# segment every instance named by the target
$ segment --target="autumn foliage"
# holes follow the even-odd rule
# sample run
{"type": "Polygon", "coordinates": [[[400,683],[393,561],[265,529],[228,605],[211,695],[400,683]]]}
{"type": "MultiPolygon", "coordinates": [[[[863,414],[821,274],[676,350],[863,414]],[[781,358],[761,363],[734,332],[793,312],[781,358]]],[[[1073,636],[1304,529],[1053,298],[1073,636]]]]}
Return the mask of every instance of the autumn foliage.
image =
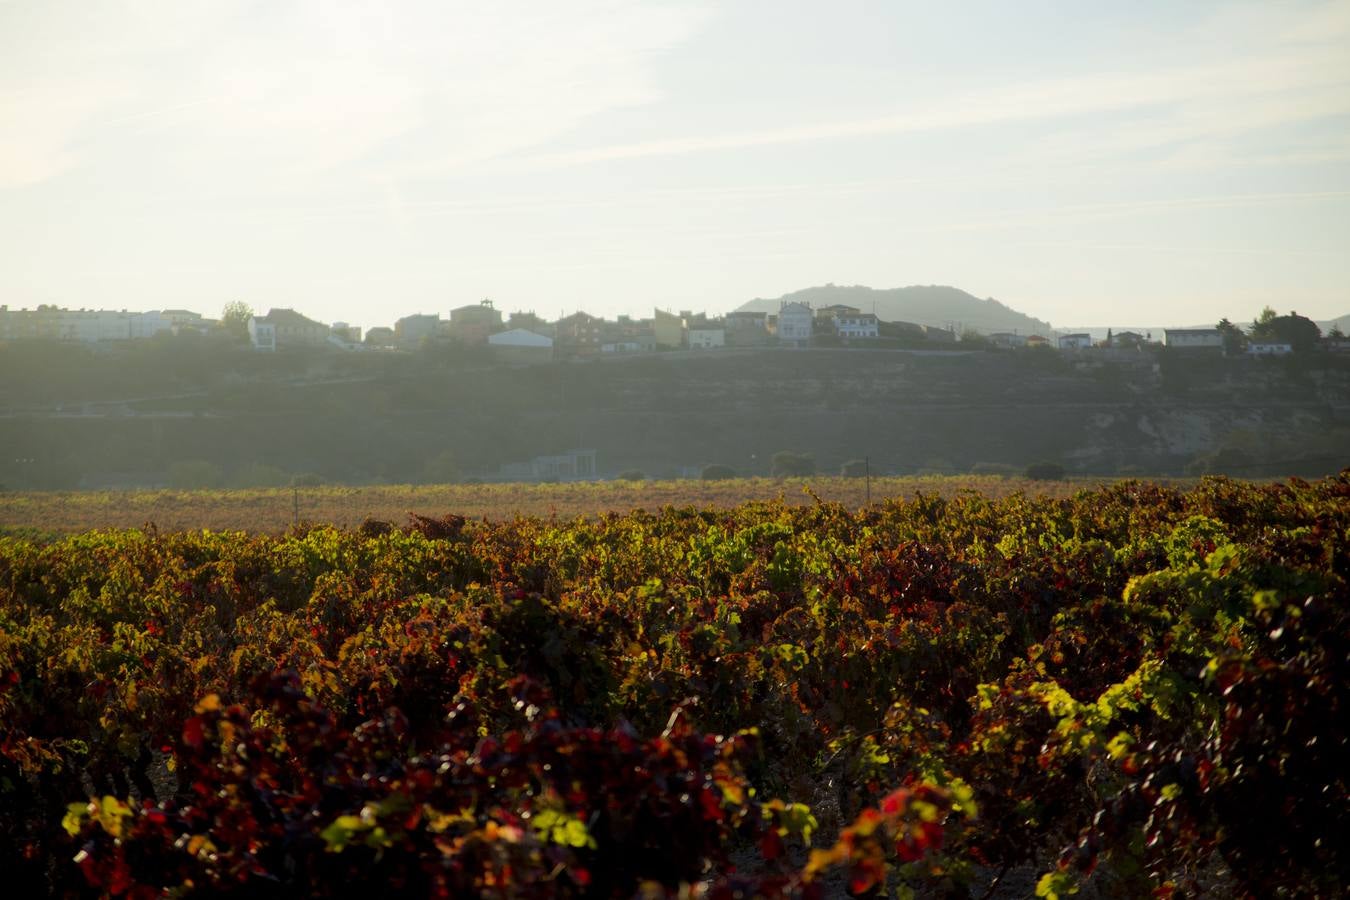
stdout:
{"type": "Polygon", "coordinates": [[[1186,492],[1134,482],[1059,499],[924,496],[857,511],[826,502],[609,514],[598,519],[480,521],[450,515],[285,533],[94,531],[52,541],[0,538],[0,869],[17,896],[785,897],[878,896],[913,888],[944,896],[978,895],[1003,872],[1030,871],[1041,896],[1067,896],[1089,881],[1107,895],[1335,896],[1350,886],[1346,686],[1350,681],[1350,475],[1260,486],[1213,478],[1186,492]]]}

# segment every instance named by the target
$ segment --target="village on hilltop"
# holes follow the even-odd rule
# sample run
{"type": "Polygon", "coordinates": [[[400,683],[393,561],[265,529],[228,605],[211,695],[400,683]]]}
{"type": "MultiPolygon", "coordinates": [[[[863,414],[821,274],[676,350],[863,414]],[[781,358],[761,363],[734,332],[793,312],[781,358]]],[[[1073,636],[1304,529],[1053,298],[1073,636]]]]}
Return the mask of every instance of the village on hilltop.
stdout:
{"type": "Polygon", "coordinates": [[[984,348],[1043,348],[1067,351],[1101,349],[1136,350],[1164,347],[1181,350],[1208,350],[1257,356],[1278,356],[1314,348],[1350,353],[1350,343],[1336,330],[1324,338],[1312,321],[1293,313],[1282,317],[1269,310],[1246,332],[1225,320],[1213,328],[1166,329],[1159,340],[1153,334],[1122,331],[1096,341],[1090,333],[986,333],[900,321],[881,321],[877,315],[841,303],[814,307],[808,302],[784,301],[777,312],[737,310],[716,318],[700,312],[654,310],[652,317],[637,319],[625,315],[609,320],[579,311],[550,322],[532,312],[514,312],[505,317],[490,300],[451,309],[447,318],[434,314],[414,314],[365,331],[343,322],[324,324],[290,308],[273,308],[260,317],[242,303],[230,304],[220,320],[180,308],[143,312],[60,308],[48,305],[16,311],[0,305],[0,341],[39,340],[97,343],[151,338],[164,334],[209,334],[232,329],[260,353],[327,346],[348,351],[410,351],[434,341],[486,349],[501,362],[518,364],[675,350],[712,351],[723,348],[828,347],[965,351],[984,348]]]}

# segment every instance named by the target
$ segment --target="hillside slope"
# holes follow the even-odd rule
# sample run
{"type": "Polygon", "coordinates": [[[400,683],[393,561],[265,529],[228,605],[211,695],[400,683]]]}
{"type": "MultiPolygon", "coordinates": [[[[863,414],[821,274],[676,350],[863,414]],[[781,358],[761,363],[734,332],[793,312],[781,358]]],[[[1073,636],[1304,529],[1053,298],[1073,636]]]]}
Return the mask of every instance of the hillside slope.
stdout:
{"type": "Polygon", "coordinates": [[[777,350],[653,354],[519,368],[448,368],[409,356],[332,357],[332,366],[389,365],[388,370],[319,372],[308,378],[223,379],[177,397],[78,402],[76,384],[44,409],[33,403],[0,404],[0,486],[15,489],[166,485],[175,463],[210,464],[224,483],[284,483],[292,473],[316,473],[328,482],[356,484],[443,480],[446,455],[461,476],[494,479],[503,463],[517,465],[576,447],[596,449],[600,475],[636,470],[658,478],[693,473],[713,462],[747,475],[768,475],[773,454],[784,449],[812,453],[822,472],[837,472],[845,461],[869,456],[874,473],[965,472],[982,462],[1014,468],[1049,459],[1081,474],[1180,473],[1201,455],[1222,454],[1223,470],[1238,475],[1326,474],[1350,462],[1350,361],[1334,357],[1270,359],[1118,354],[1084,367],[1051,351],[949,353],[777,350]]]}

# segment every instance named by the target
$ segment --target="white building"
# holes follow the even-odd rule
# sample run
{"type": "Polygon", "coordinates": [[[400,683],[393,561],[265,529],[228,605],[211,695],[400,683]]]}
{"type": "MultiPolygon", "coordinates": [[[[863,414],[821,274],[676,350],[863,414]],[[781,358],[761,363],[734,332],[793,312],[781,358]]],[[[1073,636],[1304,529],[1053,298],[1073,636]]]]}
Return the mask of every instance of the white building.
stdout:
{"type": "Polygon", "coordinates": [[[1247,353],[1251,355],[1264,356],[1279,356],[1291,354],[1293,351],[1292,345],[1288,343],[1268,342],[1251,342],[1247,348],[1247,353]]]}
{"type": "Polygon", "coordinates": [[[276,341],[276,325],[255,316],[248,319],[248,330],[250,341],[255,350],[266,352],[275,352],[277,346],[276,341]]]}
{"type": "Polygon", "coordinates": [[[720,327],[705,327],[691,326],[687,332],[687,339],[688,347],[692,349],[706,349],[719,348],[725,346],[725,329],[720,327]]]}
{"type": "Polygon", "coordinates": [[[485,340],[494,356],[505,361],[516,362],[540,362],[552,360],[554,352],[554,342],[552,338],[521,328],[515,328],[489,335],[485,340]]]}
{"type": "Polygon", "coordinates": [[[786,302],[781,305],[776,321],[776,331],[780,343],[791,343],[795,344],[809,342],[812,336],[814,315],[809,305],[801,302],[786,302]]]}
{"type": "Polygon", "coordinates": [[[64,309],[51,306],[41,306],[34,310],[12,310],[0,305],[0,339],[42,339],[72,341],[91,343],[147,338],[163,332],[176,330],[174,319],[164,311],[136,312],[110,310],[64,309]]]}
{"type": "Polygon", "coordinates": [[[355,345],[360,344],[362,339],[361,328],[341,321],[332,323],[331,327],[330,344],[335,338],[338,343],[346,345],[355,345]]]}
{"type": "Polygon", "coordinates": [[[559,455],[535,457],[531,464],[534,477],[539,479],[582,480],[594,479],[596,475],[596,463],[597,451],[593,449],[573,449],[559,455]]]}
{"type": "Polygon", "coordinates": [[[1060,350],[1071,349],[1090,349],[1092,346],[1092,338],[1090,334],[1084,333],[1076,333],[1058,336],[1058,346],[1060,350]]]}
{"type": "Polygon", "coordinates": [[[876,315],[868,313],[853,312],[836,314],[833,320],[836,333],[839,337],[849,339],[859,338],[866,339],[879,337],[879,322],[876,315]]]}
{"type": "Polygon", "coordinates": [[[175,327],[172,319],[159,311],[149,311],[136,316],[130,323],[130,338],[148,338],[163,332],[175,332],[175,327]]]}
{"type": "Polygon", "coordinates": [[[64,310],[60,318],[60,338],[67,340],[74,340],[89,343],[126,340],[136,337],[150,336],[158,326],[158,313],[140,313],[106,310],[64,310]],[[146,327],[152,329],[147,333],[146,327]]]}
{"type": "Polygon", "coordinates": [[[75,340],[90,343],[105,341],[127,340],[132,337],[132,324],[141,314],[124,311],[94,310],[65,311],[62,317],[62,338],[69,340],[75,340]]]}
{"type": "Polygon", "coordinates": [[[1198,349],[1213,348],[1222,349],[1224,345],[1223,336],[1217,329],[1166,329],[1164,333],[1164,345],[1170,348],[1181,349],[1198,349]]]}
{"type": "Polygon", "coordinates": [[[280,350],[287,351],[297,347],[314,347],[328,344],[332,333],[330,326],[310,319],[290,308],[271,308],[266,316],[250,318],[248,329],[251,341],[257,350],[280,350]]]}
{"type": "Polygon", "coordinates": [[[499,347],[523,347],[552,349],[553,345],[553,339],[519,327],[487,336],[487,342],[490,346],[499,347]]]}
{"type": "Polygon", "coordinates": [[[186,331],[206,332],[209,328],[212,321],[204,319],[200,313],[182,309],[165,309],[156,313],[149,313],[145,315],[156,315],[167,322],[171,330],[176,334],[186,331]]]}

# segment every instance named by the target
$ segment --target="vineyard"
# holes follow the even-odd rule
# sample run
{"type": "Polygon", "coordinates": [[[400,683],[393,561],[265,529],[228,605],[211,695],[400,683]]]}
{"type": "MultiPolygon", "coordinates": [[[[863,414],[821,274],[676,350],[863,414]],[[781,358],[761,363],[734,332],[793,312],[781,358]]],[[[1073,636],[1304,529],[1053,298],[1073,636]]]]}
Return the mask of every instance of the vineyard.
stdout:
{"type": "Polygon", "coordinates": [[[869,500],[910,497],[919,492],[947,497],[970,489],[995,498],[1020,493],[1064,497],[1101,481],[1043,481],[995,476],[891,476],[871,479],[819,476],[808,479],[742,478],[707,481],[693,480],[419,485],[337,486],[183,491],[179,490],[15,492],[0,495],[0,528],[60,534],[102,528],[139,528],[151,523],[164,530],[241,530],[278,533],[304,522],[357,526],[369,517],[399,522],[411,512],[446,509],[467,517],[556,516],[568,517],[669,506],[726,506],[752,500],[781,500],[794,505],[821,499],[857,508],[869,500]]]}
{"type": "Polygon", "coordinates": [[[1320,481],[1262,485],[1212,478],[1183,489],[1130,481],[1064,496],[925,494],[864,507],[823,496],[592,515],[473,520],[456,515],[247,531],[97,530],[49,539],[0,538],[0,864],[10,896],[219,897],[799,897],[1342,896],[1350,885],[1347,686],[1350,682],[1350,472],[1320,481]]]}

